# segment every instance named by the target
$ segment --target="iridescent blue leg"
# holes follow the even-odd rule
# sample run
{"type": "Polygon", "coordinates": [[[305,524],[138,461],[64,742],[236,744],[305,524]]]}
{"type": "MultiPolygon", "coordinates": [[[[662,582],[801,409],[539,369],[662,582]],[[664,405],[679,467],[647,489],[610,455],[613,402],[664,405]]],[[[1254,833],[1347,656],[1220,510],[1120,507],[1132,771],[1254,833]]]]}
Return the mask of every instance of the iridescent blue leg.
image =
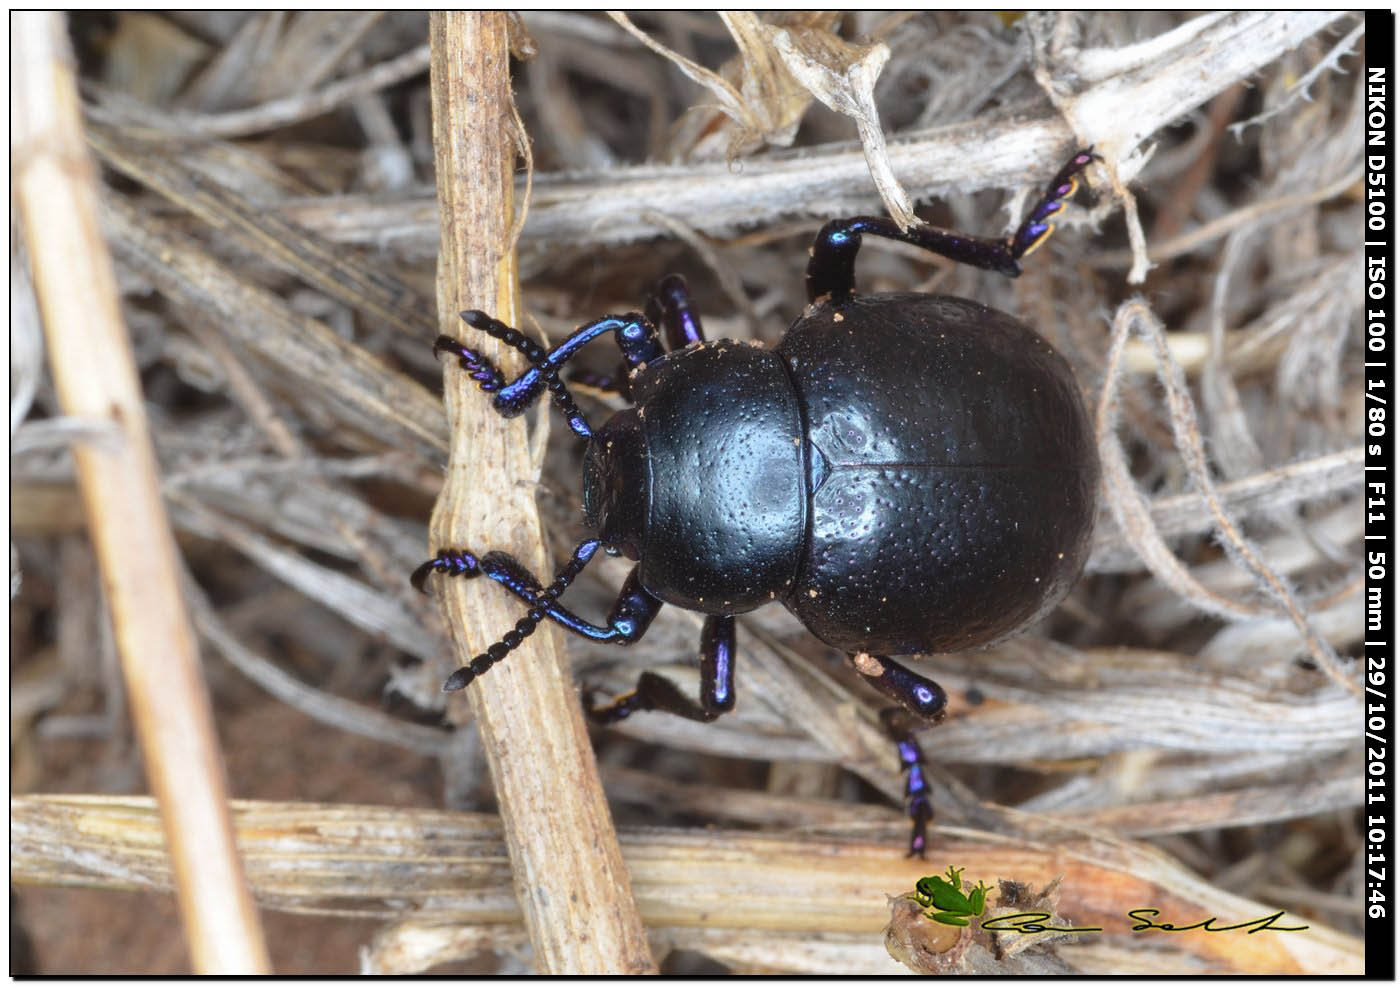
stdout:
{"type": "Polygon", "coordinates": [[[694,311],[686,282],[681,275],[673,274],[661,279],[646,306],[646,315],[651,322],[663,329],[668,350],[678,350],[692,343],[705,341],[699,316],[694,311]]]}
{"type": "Polygon", "coordinates": [[[914,737],[909,717],[901,709],[884,709],[880,717],[887,731],[896,742],[905,779],[905,797],[907,810],[913,824],[908,855],[924,858],[927,842],[927,827],[934,814],[929,799],[929,787],[924,771],[925,763],[921,747],[914,737]]]}
{"type": "MultiPolygon", "coordinates": [[[[698,315],[694,312],[684,277],[673,274],[661,279],[647,303],[644,316],[650,323],[663,331],[667,350],[676,350],[705,339],[698,315]]],[[[616,394],[631,401],[631,390],[628,364],[624,362],[615,376],[607,376],[586,371],[570,374],[568,383],[575,389],[601,396],[616,394]]],[[[639,365],[634,360],[632,367],[639,365]]]]}
{"type": "Polygon", "coordinates": [[[537,399],[543,390],[548,389],[574,432],[584,438],[591,437],[592,431],[573,399],[560,375],[563,365],[585,345],[605,333],[613,332],[628,366],[635,366],[661,354],[661,347],[653,324],[637,312],[604,317],[582,326],[552,350],[547,351],[518,331],[479,311],[473,310],[460,313],[467,324],[517,349],[530,361],[531,367],[509,384],[489,359],[449,336],[439,336],[434,345],[435,355],[443,351],[452,353],[484,391],[496,394],[493,405],[502,416],[511,417],[520,414],[537,399]]]}
{"type": "Polygon", "coordinates": [[[473,578],[483,574],[509,590],[531,607],[526,619],[532,626],[517,640],[510,635],[522,629],[520,624],[503,639],[504,651],[496,645],[449,678],[445,690],[459,690],[516,646],[545,617],[572,632],[599,642],[629,645],[642,638],[663,603],[641,586],[637,568],[632,570],[610,612],[606,627],[590,623],[560,604],[557,598],[591,559],[601,542],[595,538],[580,543],[551,586],[546,588],[515,558],[502,552],[491,552],[480,558],[463,549],[444,549],[417,569],[411,577],[411,583],[422,591],[428,573],[436,572],[473,578]],[[483,658],[490,658],[479,671],[475,665],[483,658]]]}
{"type": "Polygon", "coordinates": [[[913,827],[910,843],[910,854],[923,857],[928,823],[932,817],[922,751],[914,738],[909,720],[910,714],[931,724],[941,721],[946,711],[947,697],[942,688],[935,683],[882,656],[861,653],[851,657],[852,663],[865,680],[883,695],[899,704],[901,708],[883,710],[881,719],[898,745],[900,758],[905,772],[905,795],[913,827]]]}
{"type": "Polygon", "coordinates": [[[901,230],[893,220],[883,217],[857,216],[828,222],[819,232],[813,246],[807,272],[808,300],[815,301],[825,296],[834,304],[845,300],[854,291],[854,263],[864,234],[905,242],[959,262],[1016,277],[1020,272],[1019,259],[1036,249],[1053,231],[1052,219],[1077,188],[1079,175],[1096,157],[1090,148],[1076,153],[1057,174],[1015,234],[1006,238],[988,238],[972,236],[927,225],[901,230]]]}
{"type": "Polygon", "coordinates": [[[943,689],[930,679],[914,673],[886,657],[864,653],[851,656],[852,664],[868,683],[886,697],[896,702],[904,709],[931,724],[941,721],[946,710],[947,696],[943,689]]]}
{"type": "Polygon", "coordinates": [[[485,574],[528,603],[543,605],[546,616],[569,631],[597,642],[629,645],[641,639],[663,603],[642,587],[636,568],[630,574],[610,612],[606,627],[583,619],[552,599],[539,600],[539,583],[517,560],[503,553],[492,552],[480,560],[485,574]]]}
{"type": "MultiPolygon", "coordinates": [[[[683,276],[673,274],[663,278],[648,301],[645,310],[645,320],[664,331],[667,350],[675,350],[704,339],[699,317],[693,310],[687,286],[683,276]]],[[[631,400],[628,370],[653,357],[648,353],[639,353],[636,357],[623,364],[617,375],[609,376],[585,370],[570,374],[568,380],[569,387],[602,396],[618,394],[626,399],[631,400]]]]}
{"type": "Polygon", "coordinates": [[[594,721],[603,724],[618,722],[636,711],[663,711],[701,722],[710,722],[732,709],[735,703],[734,682],[735,629],[733,616],[711,614],[703,625],[700,656],[701,678],[699,703],[687,698],[670,680],[651,672],[642,672],[634,690],[602,706],[594,705],[591,693],[585,694],[585,711],[594,721]]]}

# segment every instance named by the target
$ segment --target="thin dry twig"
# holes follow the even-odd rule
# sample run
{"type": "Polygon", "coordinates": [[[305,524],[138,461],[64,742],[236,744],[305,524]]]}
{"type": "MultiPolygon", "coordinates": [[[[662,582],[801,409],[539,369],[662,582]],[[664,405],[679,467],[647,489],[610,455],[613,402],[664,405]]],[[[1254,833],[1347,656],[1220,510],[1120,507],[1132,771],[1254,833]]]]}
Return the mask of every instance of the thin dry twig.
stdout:
{"type": "MultiPolygon", "coordinates": [[[[322,89],[297,94],[246,109],[214,114],[177,113],[141,114],[136,122],[150,130],[147,136],[185,139],[198,138],[229,138],[267,131],[324,114],[361,96],[396,84],[425,72],[429,63],[429,46],[424,44],[356,75],[328,85],[322,89]]],[[[115,112],[110,113],[113,122],[122,122],[129,104],[122,100],[114,100],[115,112]]]]}
{"type": "Polygon", "coordinates": [[[240,278],[235,272],[165,222],[143,214],[123,200],[111,196],[103,202],[104,225],[119,259],[147,276],[177,303],[197,308],[238,341],[304,386],[297,394],[320,393],[345,422],[374,434],[391,447],[407,441],[434,454],[446,451],[446,431],[438,402],[423,386],[342,337],[318,320],[301,314],[274,293],[240,278]]]}
{"type": "Polygon", "coordinates": [[[332,568],[318,564],[296,552],[286,550],[256,533],[249,527],[202,505],[194,498],[182,492],[167,493],[172,506],[185,514],[181,521],[190,529],[215,536],[254,559],[262,569],[297,589],[308,599],[316,600],[372,635],[383,638],[405,651],[426,660],[437,653],[442,638],[423,627],[415,614],[406,613],[398,600],[332,568]]]}
{"type": "MultiPolygon", "coordinates": [[[[1358,445],[1343,451],[1269,469],[1218,486],[1215,493],[1231,515],[1242,518],[1307,501],[1331,498],[1342,492],[1360,490],[1364,475],[1360,470],[1364,459],[1364,448],[1358,445]]],[[[1149,504],[1151,524],[1162,538],[1208,533],[1212,520],[1200,511],[1200,496],[1194,492],[1154,498],[1149,504]]],[[[1095,532],[1095,545],[1086,570],[1093,572],[1123,571],[1141,568],[1141,556],[1128,557],[1123,530],[1115,525],[1101,524],[1095,532]]]]}
{"type": "Polygon", "coordinates": [[[1110,491],[1109,503],[1121,528],[1130,536],[1153,572],[1174,586],[1182,596],[1209,612],[1232,619],[1260,615],[1260,608],[1214,593],[1192,578],[1170,552],[1151,522],[1143,497],[1134,489],[1123,452],[1114,434],[1117,364],[1129,333],[1135,330],[1156,345],[1160,380],[1166,392],[1176,441],[1195,485],[1204,500],[1223,544],[1240,565],[1255,574],[1258,584],[1294,624],[1321,668],[1359,701],[1363,690],[1353,674],[1343,667],[1333,648],[1314,628],[1293,592],[1246,540],[1224,506],[1209,473],[1194,408],[1181,373],[1162,340],[1164,329],[1143,300],[1125,302],[1115,317],[1113,338],[1108,361],[1108,373],[1097,415],[1098,443],[1105,456],[1105,481],[1110,491]]]}
{"type": "Polygon", "coordinates": [[[442,730],[401,721],[378,711],[347,701],[305,684],[242,643],[215,611],[208,599],[186,572],[183,579],[184,594],[199,632],[237,669],[264,690],[315,719],[337,728],[421,753],[441,756],[448,750],[450,734],[442,730]]]}
{"type": "MultiPolygon", "coordinates": [[[[1156,264],[1187,254],[1219,239],[1242,227],[1246,227],[1273,213],[1283,213],[1334,199],[1358,185],[1362,177],[1361,171],[1357,168],[1334,181],[1308,192],[1254,202],[1170,239],[1156,243],[1148,251],[1149,260],[1156,264]]],[[[1129,251],[1108,251],[1093,257],[1091,262],[1100,267],[1117,267],[1130,263],[1133,259],[1129,251]]]]}
{"type": "Polygon", "coordinates": [[[1159,835],[1174,832],[1197,831],[1247,825],[1317,814],[1344,805],[1362,805],[1364,797],[1363,779],[1359,771],[1320,784],[1311,780],[1302,783],[1273,785],[1190,798],[1179,798],[1117,806],[1097,811],[1073,810],[1070,814],[1077,823],[1103,827],[1134,836],[1159,835]]]}
{"type": "Polygon", "coordinates": [[[432,332],[432,320],[427,314],[428,302],[380,267],[373,267],[253,204],[234,190],[211,182],[207,177],[171,158],[162,145],[136,142],[113,128],[96,124],[88,129],[88,140],[106,163],[205,220],[215,229],[238,236],[247,250],[290,271],[325,293],[418,340],[432,332]]]}
{"type": "Polygon", "coordinates": [[[120,312],[111,261],[98,232],[95,173],[84,146],[71,59],[60,14],[15,14],[14,130],[12,136],[16,201],[21,213],[50,351],[50,365],[63,407],[78,418],[103,421],[120,432],[116,448],[81,443],[73,448],[85,510],[115,627],[128,694],[150,781],[159,798],[188,943],[195,968],[200,972],[255,974],[269,969],[259,921],[243,877],[228,812],[226,782],[192,629],[179,595],[175,544],[161,498],[156,464],[130,344],[120,312]]]}

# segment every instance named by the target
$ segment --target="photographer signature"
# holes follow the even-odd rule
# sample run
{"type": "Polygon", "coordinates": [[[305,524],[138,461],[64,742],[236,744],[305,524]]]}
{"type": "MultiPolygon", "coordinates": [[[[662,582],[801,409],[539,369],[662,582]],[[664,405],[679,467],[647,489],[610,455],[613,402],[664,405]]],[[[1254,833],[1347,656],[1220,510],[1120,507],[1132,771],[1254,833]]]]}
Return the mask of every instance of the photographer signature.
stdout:
{"type": "MultiPolygon", "coordinates": [[[[1210,917],[1191,925],[1177,925],[1170,922],[1153,920],[1162,913],[1157,908],[1138,908],[1127,912],[1128,917],[1136,922],[1130,929],[1134,932],[1154,931],[1171,932],[1202,931],[1216,933],[1249,929],[1246,933],[1251,935],[1262,930],[1292,932],[1306,930],[1309,926],[1288,927],[1275,924],[1285,913],[1281,910],[1265,916],[1231,925],[1216,925],[1217,917],[1210,917]]],[[[1103,931],[1101,927],[1076,927],[1045,924],[1052,918],[1048,912],[1024,912],[985,919],[981,924],[982,930],[1012,932],[1022,935],[1034,935],[1048,932],[1065,933],[1090,933],[1103,931]]]]}

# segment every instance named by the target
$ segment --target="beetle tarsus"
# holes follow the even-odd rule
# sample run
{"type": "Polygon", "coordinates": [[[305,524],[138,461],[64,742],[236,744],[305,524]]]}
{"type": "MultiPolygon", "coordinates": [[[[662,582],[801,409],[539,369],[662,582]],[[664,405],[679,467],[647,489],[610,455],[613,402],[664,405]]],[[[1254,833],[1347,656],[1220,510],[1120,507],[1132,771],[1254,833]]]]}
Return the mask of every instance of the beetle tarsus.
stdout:
{"type": "Polygon", "coordinates": [[[552,362],[550,358],[552,354],[517,330],[477,310],[468,310],[459,314],[467,324],[516,349],[532,364],[529,368],[508,385],[498,370],[484,358],[447,337],[440,337],[434,348],[472,354],[473,360],[462,359],[462,364],[481,385],[482,389],[497,394],[492,404],[503,417],[518,416],[535,401],[543,390],[547,389],[574,432],[586,438],[592,435],[586,421],[559,375],[559,367],[567,356],[552,362]]]}
{"type": "Polygon", "coordinates": [[[434,341],[433,352],[435,359],[443,352],[448,352],[457,357],[460,365],[478,384],[481,390],[488,393],[498,392],[504,385],[504,376],[491,360],[447,335],[441,335],[434,341]]]}
{"type": "Polygon", "coordinates": [[[472,578],[481,574],[478,558],[470,552],[462,549],[445,548],[440,550],[435,557],[418,566],[410,577],[411,585],[420,592],[426,592],[426,577],[433,572],[472,578]]]}
{"type": "MultiPolygon", "coordinates": [[[[598,625],[583,619],[557,601],[557,593],[550,595],[541,589],[539,581],[515,558],[502,552],[491,552],[480,559],[482,572],[529,605],[541,607],[544,616],[569,631],[596,642],[629,645],[642,638],[663,602],[642,588],[636,568],[631,573],[610,612],[607,625],[598,625]]],[[[600,542],[591,538],[576,547],[574,557],[561,573],[560,578],[567,576],[570,582],[592,556],[600,542]]]]}
{"type": "Polygon", "coordinates": [[[661,601],[642,587],[637,570],[633,570],[612,608],[606,627],[584,620],[559,603],[557,597],[562,594],[593,557],[601,542],[592,538],[579,543],[569,561],[562,567],[551,585],[543,588],[533,574],[514,557],[503,552],[490,552],[479,558],[463,549],[444,549],[414,572],[411,580],[420,590],[427,576],[434,571],[471,577],[482,574],[506,588],[531,607],[527,615],[497,642],[450,677],[444,688],[449,691],[460,690],[516,648],[546,618],[579,635],[600,642],[628,645],[642,638],[662,605],[661,601]]]}
{"type": "Polygon", "coordinates": [[[907,811],[912,821],[912,829],[907,856],[925,858],[927,843],[927,828],[933,817],[933,811],[929,796],[929,787],[925,773],[925,762],[922,749],[913,734],[913,728],[909,716],[902,709],[888,708],[881,712],[881,720],[887,732],[896,741],[905,783],[905,798],[907,811]]]}
{"type": "Polygon", "coordinates": [[[513,557],[501,552],[492,552],[480,558],[462,549],[443,549],[432,559],[419,566],[410,580],[421,591],[427,575],[434,571],[471,577],[484,574],[510,589],[530,604],[531,608],[503,637],[450,676],[443,685],[446,692],[461,690],[504,658],[532,634],[543,619],[552,616],[550,607],[590,561],[600,542],[596,539],[588,539],[577,545],[571,558],[561,569],[549,587],[541,588],[537,580],[513,557]]]}
{"type": "Polygon", "coordinates": [[[661,348],[653,323],[643,315],[635,312],[601,318],[582,326],[552,350],[546,350],[517,330],[478,310],[460,312],[462,320],[470,326],[518,350],[532,365],[509,384],[488,359],[447,336],[439,337],[434,346],[434,352],[451,351],[483,389],[496,394],[493,405],[505,418],[519,415],[547,389],[573,432],[585,439],[592,437],[592,430],[561,377],[562,368],[585,344],[611,331],[629,367],[635,367],[661,355],[661,348]]]}
{"type": "Polygon", "coordinates": [[[1012,256],[1019,259],[1032,253],[1048,239],[1055,227],[1049,220],[1063,209],[1064,203],[1074,195],[1079,185],[1079,175],[1091,162],[1103,160],[1091,147],[1078,151],[1051,180],[1041,198],[1032,209],[1015,234],[1010,238],[1009,245],[1012,256]]]}

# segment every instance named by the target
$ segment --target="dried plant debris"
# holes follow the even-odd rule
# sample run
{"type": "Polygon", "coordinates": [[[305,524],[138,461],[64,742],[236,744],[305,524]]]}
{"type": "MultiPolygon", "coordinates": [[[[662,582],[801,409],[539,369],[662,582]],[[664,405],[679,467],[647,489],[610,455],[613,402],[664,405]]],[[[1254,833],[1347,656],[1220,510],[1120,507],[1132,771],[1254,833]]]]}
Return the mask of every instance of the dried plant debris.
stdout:
{"type": "MultiPolygon", "coordinates": [[[[1019,315],[1068,357],[1096,416],[1106,479],[1089,571],[1060,610],[1025,636],[979,653],[930,656],[922,665],[951,692],[948,721],[928,733],[937,841],[958,825],[1051,847],[1067,833],[1147,843],[1226,892],[1354,935],[1361,928],[1360,725],[1356,663],[1362,635],[1360,256],[1364,31],[1356,14],[1315,12],[994,14],[948,12],[605,13],[524,11],[513,31],[517,104],[533,162],[519,246],[529,333],[555,340],[596,314],[637,309],[661,275],[685,274],[711,335],[774,344],[802,307],[806,245],[824,220],[871,212],[1003,236],[1071,147],[1092,144],[1101,156],[1050,242],[1014,281],[874,241],[860,255],[859,288],[956,293],[1019,315]]],[[[103,213],[218,715],[232,723],[260,708],[289,708],[322,734],[270,772],[232,748],[233,789],[255,799],[305,791],[344,732],[422,766],[357,763],[358,791],[386,789],[419,806],[490,807],[478,753],[443,725],[438,684],[450,654],[434,603],[409,589],[448,448],[439,367],[431,353],[437,225],[424,15],[410,12],[112,13],[70,16],[91,149],[103,175],[103,213]]],[[[768,607],[739,619],[739,708],[711,726],[647,714],[593,735],[619,823],[888,835],[896,861],[902,843],[898,762],[876,719],[879,699],[785,613],[768,607]]],[[[105,434],[59,414],[22,262],[11,270],[11,597],[13,791],[137,791],[140,782],[66,448],[105,434]]],[[[568,643],[577,681],[604,694],[624,691],[646,667],[693,691],[699,617],[669,607],[637,648],[568,643]]],[[[530,419],[540,507],[556,559],[580,534],[579,446],[544,408],[530,419]]],[[[745,944],[675,928],[667,945],[745,970],[761,965],[745,944]]],[[[579,612],[604,612],[627,567],[603,558],[569,592],[579,612]]],[[[849,939],[813,939],[784,969],[820,973],[857,960],[849,939]]],[[[903,946],[967,968],[973,945],[911,942],[928,919],[906,914],[903,946]]],[[[1132,968],[1133,939],[1094,960],[1132,968]]],[[[585,368],[608,375],[617,360],[600,345],[585,368]]],[[[871,927],[860,960],[889,963],[871,927]]],[[[1016,958],[986,951],[989,972],[1016,958]]]]}

